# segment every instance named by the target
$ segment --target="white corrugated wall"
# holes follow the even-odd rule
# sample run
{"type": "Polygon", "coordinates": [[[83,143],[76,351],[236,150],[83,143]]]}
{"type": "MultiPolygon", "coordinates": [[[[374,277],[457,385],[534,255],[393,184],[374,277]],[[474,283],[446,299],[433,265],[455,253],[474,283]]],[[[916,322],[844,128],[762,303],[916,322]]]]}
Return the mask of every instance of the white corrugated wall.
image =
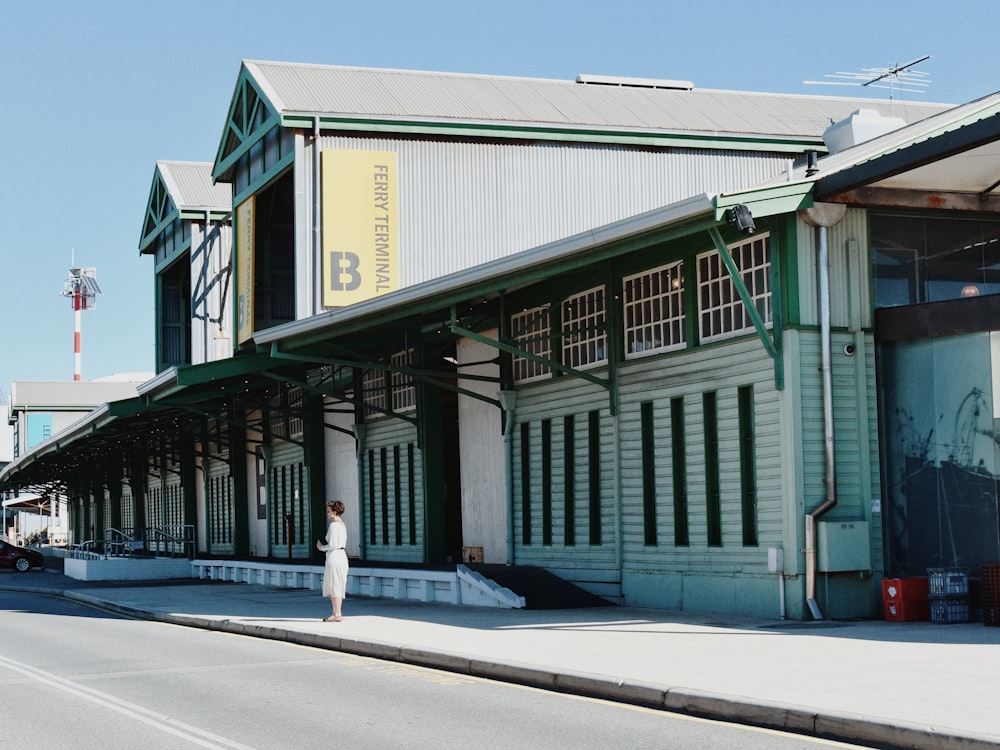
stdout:
{"type": "MultiPolygon", "coordinates": [[[[480,264],[703,193],[713,194],[756,184],[783,171],[788,156],[741,151],[725,152],[700,149],[650,149],[557,143],[509,144],[337,136],[325,135],[320,140],[322,149],[385,150],[398,154],[401,286],[408,286],[480,264]]],[[[302,220],[312,227],[313,182],[309,177],[313,164],[311,148],[304,148],[298,165],[303,192],[302,220]]],[[[311,232],[299,233],[300,257],[312,257],[311,232]]]]}
{"type": "MultiPolygon", "coordinates": [[[[483,547],[484,563],[501,564],[506,562],[507,510],[505,447],[502,429],[502,413],[498,406],[461,394],[458,399],[459,413],[463,546],[483,547]]],[[[464,374],[499,377],[499,364],[463,366],[467,363],[488,361],[496,357],[497,349],[469,339],[460,339],[457,346],[457,358],[464,374]]],[[[493,399],[497,398],[499,383],[459,379],[459,386],[493,399]]],[[[496,338],[498,332],[494,329],[482,333],[489,338],[496,338]]]]}

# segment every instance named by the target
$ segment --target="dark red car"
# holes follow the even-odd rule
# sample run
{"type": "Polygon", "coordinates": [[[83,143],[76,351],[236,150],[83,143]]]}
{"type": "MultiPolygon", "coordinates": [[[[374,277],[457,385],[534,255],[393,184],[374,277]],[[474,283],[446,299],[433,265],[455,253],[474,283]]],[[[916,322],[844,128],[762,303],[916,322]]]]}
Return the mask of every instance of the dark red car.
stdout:
{"type": "Polygon", "coordinates": [[[15,546],[0,539],[0,567],[11,568],[19,572],[25,572],[34,567],[40,568],[44,566],[44,556],[36,550],[15,546]]]}

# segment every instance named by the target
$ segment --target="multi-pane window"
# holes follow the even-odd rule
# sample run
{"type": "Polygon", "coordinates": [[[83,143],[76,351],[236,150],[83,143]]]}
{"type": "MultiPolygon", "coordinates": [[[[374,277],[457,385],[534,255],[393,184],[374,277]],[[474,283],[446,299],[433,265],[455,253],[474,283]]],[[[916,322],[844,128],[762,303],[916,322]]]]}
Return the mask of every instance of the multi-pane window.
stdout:
{"type": "Polygon", "coordinates": [[[597,364],[607,360],[607,350],[605,294],[604,287],[598,287],[567,298],[562,305],[562,361],[564,365],[576,368],[597,364]]]}
{"type": "MultiPolygon", "coordinates": [[[[698,279],[700,340],[705,341],[727,338],[753,329],[753,323],[718,252],[714,251],[698,256],[698,279]]],[[[770,250],[767,234],[728,247],[741,279],[764,323],[771,323],[770,250]]]]}
{"type": "Polygon", "coordinates": [[[623,281],[623,298],[625,353],[626,359],[660,351],[667,351],[683,347],[685,343],[684,289],[683,264],[679,262],[627,277],[623,281]]]}
{"type": "Polygon", "coordinates": [[[393,369],[391,374],[392,394],[392,411],[399,412],[414,409],[416,404],[415,389],[411,375],[401,371],[397,368],[408,368],[412,365],[413,355],[413,348],[392,355],[391,362],[393,369]]]}
{"type": "Polygon", "coordinates": [[[269,427],[272,436],[277,439],[297,439],[302,437],[303,433],[302,411],[303,403],[302,390],[298,387],[291,387],[286,389],[282,388],[269,399],[269,427]]]}
{"type": "Polygon", "coordinates": [[[288,424],[289,437],[295,439],[303,437],[303,393],[301,388],[297,387],[288,388],[287,394],[288,424]]]}
{"type": "Polygon", "coordinates": [[[366,407],[366,415],[370,416],[383,414],[386,410],[386,394],[385,373],[381,370],[368,369],[363,372],[362,379],[363,401],[366,407]]]}
{"type": "MultiPolygon", "coordinates": [[[[511,316],[511,334],[517,347],[525,352],[547,360],[551,358],[551,332],[550,309],[548,304],[522,311],[511,316]]],[[[547,364],[522,356],[514,355],[513,360],[514,381],[522,382],[542,377],[551,373],[547,364]]]]}

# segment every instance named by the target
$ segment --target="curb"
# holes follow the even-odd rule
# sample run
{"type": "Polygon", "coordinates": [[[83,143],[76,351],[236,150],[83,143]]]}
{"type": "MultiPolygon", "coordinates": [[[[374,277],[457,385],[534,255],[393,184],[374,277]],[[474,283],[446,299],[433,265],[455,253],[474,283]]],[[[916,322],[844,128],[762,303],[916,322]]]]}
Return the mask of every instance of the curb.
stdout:
{"type": "Polygon", "coordinates": [[[669,687],[614,679],[606,676],[572,672],[555,672],[520,663],[481,660],[473,656],[347,636],[291,631],[281,627],[190,615],[150,612],[74,591],[38,590],[135,618],[291,643],[388,661],[392,661],[526,686],[712,719],[729,721],[833,740],[921,750],[997,750],[996,738],[956,733],[952,730],[889,721],[861,714],[822,712],[794,704],[762,703],[748,696],[736,696],[680,687],[669,687]]]}

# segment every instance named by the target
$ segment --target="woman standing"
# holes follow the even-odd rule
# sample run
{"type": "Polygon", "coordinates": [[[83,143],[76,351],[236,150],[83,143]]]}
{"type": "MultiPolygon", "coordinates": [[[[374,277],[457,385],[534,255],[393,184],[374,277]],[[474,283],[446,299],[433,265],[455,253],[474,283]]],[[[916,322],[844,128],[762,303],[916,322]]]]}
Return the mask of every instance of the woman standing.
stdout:
{"type": "Polygon", "coordinates": [[[328,525],[325,545],[319,541],[315,542],[317,549],[326,553],[326,558],[323,582],[323,595],[332,601],[332,615],[323,619],[326,622],[338,622],[342,620],[341,605],[345,595],[348,572],[348,560],[345,549],[347,538],[346,526],[341,518],[346,508],[341,501],[326,502],[326,514],[328,525]]]}

